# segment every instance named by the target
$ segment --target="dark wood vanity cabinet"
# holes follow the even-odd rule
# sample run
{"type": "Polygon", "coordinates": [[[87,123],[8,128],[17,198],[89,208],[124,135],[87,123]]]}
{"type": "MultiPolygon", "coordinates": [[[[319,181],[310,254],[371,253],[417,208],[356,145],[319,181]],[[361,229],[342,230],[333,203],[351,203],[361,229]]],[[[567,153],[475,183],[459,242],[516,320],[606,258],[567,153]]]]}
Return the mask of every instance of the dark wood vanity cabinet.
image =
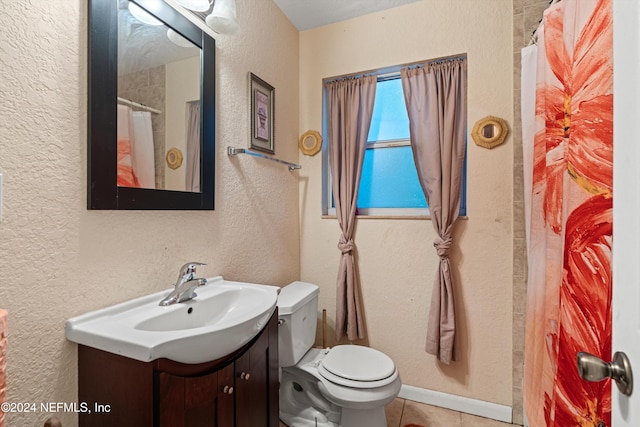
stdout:
{"type": "Polygon", "coordinates": [[[157,404],[154,412],[157,416],[157,422],[153,422],[160,427],[215,426],[234,426],[234,398],[233,394],[234,364],[232,363],[215,372],[195,377],[176,376],[165,372],[155,372],[156,382],[157,404]]]}
{"type": "Polygon", "coordinates": [[[177,363],[166,359],[161,359],[150,362],[142,362],[81,345],[78,346],[79,420],[80,426],[183,427],[279,427],[278,382],[278,329],[276,311],[267,325],[249,344],[230,355],[215,361],[194,365],[177,363]]]}

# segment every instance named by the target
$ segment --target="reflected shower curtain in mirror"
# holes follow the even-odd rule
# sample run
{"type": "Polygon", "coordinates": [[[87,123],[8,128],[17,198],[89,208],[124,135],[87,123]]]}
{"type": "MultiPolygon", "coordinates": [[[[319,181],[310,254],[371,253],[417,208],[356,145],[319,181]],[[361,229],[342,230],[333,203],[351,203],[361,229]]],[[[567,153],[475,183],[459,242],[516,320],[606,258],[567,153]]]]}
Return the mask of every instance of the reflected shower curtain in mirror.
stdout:
{"type": "Polygon", "coordinates": [[[186,134],[187,159],[186,160],[186,191],[200,192],[200,147],[201,143],[200,132],[200,100],[187,103],[186,112],[186,121],[187,125],[186,134]]]}
{"type": "MultiPolygon", "coordinates": [[[[523,78],[532,77],[522,81],[523,129],[534,129],[523,134],[523,147],[533,151],[524,155],[524,170],[531,172],[525,194],[529,227],[524,392],[526,414],[532,427],[611,426],[611,380],[593,383],[581,380],[576,365],[576,353],[586,351],[606,360],[611,360],[612,315],[611,310],[612,275],[611,252],[612,245],[613,117],[612,0],[564,0],[545,10],[542,26],[536,31],[538,36],[536,66],[522,71],[523,78]]],[[[534,48],[524,52],[523,66],[533,63],[528,56],[536,53],[534,48]]]]}
{"type": "Polygon", "coordinates": [[[455,339],[454,290],[449,253],[452,242],[453,225],[459,216],[462,176],[466,147],[467,112],[466,99],[466,59],[457,59],[430,64],[417,68],[401,70],[401,77],[410,126],[411,145],[417,172],[429,209],[432,224],[437,234],[434,244],[440,261],[433,286],[425,350],[447,365],[455,358],[455,339]]]}
{"type": "Polygon", "coordinates": [[[130,107],[123,105],[117,105],[117,145],[118,149],[117,160],[117,185],[122,187],[155,188],[155,166],[153,133],[150,112],[133,111],[130,107]]]}
{"type": "Polygon", "coordinates": [[[139,182],[133,171],[131,151],[131,141],[134,133],[132,111],[129,107],[122,105],[117,105],[117,185],[123,187],[140,187],[139,182]]]}
{"type": "Polygon", "coordinates": [[[134,131],[132,141],[132,165],[134,173],[138,180],[141,188],[156,188],[155,175],[154,142],[151,116],[151,112],[135,111],[132,113],[133,119],[133,129],[134,131]]]}
{"type": "Polygon", "coordinates": [[[372,116],[377,80],[374,75],[360,78],[350,78],[326,83],[327,96],[328,136],[329,156],[333,195],[337,219],[342,232],[337,246],[341,253],[337,282],[336,323],[336,338],[338,342],[345,334],[350,341],[365,338],[363,314],[361,306],[357,268],[354,252],[356,248],[353,238],[356,218],[358,191],[368,134],[372,116]]]}

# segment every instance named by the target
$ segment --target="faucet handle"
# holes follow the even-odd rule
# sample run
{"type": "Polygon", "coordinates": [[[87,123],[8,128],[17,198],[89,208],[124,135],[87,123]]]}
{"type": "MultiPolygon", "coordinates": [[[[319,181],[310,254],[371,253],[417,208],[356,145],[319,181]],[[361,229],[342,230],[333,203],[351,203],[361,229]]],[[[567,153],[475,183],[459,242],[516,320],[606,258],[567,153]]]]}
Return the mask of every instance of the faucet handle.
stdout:
{"type": "Polygon", "coordinates": [[[188,262],[181,267],[179,276],[182,277],[186,275],[194,275],[196,271],[197,266],[205,266],[206,264],[207,263],[195,262],[188,262]]]}

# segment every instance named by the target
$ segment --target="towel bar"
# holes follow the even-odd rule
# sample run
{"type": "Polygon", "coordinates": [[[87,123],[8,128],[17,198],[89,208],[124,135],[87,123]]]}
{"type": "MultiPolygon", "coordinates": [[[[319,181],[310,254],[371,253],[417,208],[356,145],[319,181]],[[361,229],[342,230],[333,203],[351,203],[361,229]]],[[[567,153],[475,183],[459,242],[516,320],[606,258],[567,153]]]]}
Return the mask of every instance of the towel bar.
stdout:
{"type": "Polygon", "coordinates": [[[248,154],[257,157],[269,160],[283,164],[287,165],[290,172],[297,169],[301,169],[301,165],[293,163],[278,159],[274,157],[268,156],[261,153],[250,150],[249,149],[232,147],[228,146],[227,149],[227,154],[230,156],[234,156],[238,154],[248,154]]]}

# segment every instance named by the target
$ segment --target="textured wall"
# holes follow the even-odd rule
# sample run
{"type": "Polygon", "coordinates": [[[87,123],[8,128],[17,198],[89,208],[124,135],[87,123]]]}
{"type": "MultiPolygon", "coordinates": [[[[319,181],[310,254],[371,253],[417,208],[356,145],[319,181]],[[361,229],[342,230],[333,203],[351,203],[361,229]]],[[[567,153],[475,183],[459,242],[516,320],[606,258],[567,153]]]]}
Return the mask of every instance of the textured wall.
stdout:
{"type": "MultiPolygon", "coordinates": [[[[228,278],[282,285],[299,278],[298,175],[277,164],[246,156],[230,159],[226,156],[226,145],[248,146],[248,113],[247,72],[254,72],[276,88],[276,155],[297,162],[299,80],[298,75],[298,33],[271,1],[237,0],[241,31],[237,36],[217,38],[217,107],[216,210],[212,212],[134,211],[86,211],[87,2],[83,0],[54,1],[0,2],[0,173],[4,174],[3,220],[0,224],[0,304],[11,313],[11,332],[7,360],[7,400],[13,402],[76,402],[76,346],[65,339],[63,327],[67,318],[169,287],[183,261],[198,260],[210,264],[200,271],[203,276],[222,274],[228,278]]],[[[12,426],[41,425],[49,414],[9,414],[7,424],[12,426]]],[[[76,425],[76,414],[58,414],[66,427],[76,425]]]]}
{"type": "MultiPolygon", "coordinates": [[[[457,222],[453,236],[457,241],[453,254],[460,360],[449,366],[437,363],[434,357],[424,352],[428,308],[438,259],[432,244],[435,236],[430,221],[406,219],[359,219],[355,233],[368,339],[368,344],[389,354],[396,361],[405,384],[512,406],[512,325],[513,143],[510,135],[505,144],[491,150],[477,147],[469,137],[468,152],[468,219],[457,222]]],[[[512,3],[504,0],[428,0],[301,33],[301,97],[300,130],[321,129],[322,78],[462,53],[468,56],[468,122],[470,130],[476,121],[488,115],[500,116],[513,124],[512,3]]],[[[327,309],[332,338],[335,313],[335,284],[339,253],[337,247],[339,228],[336,219],[321,219],[321,154],[314,157],[301,156],[303,182],[301,186],[301,279],[321,285],[320,307],[327,309]]]]}
{"type": "MultiPolygon", "coordinates": [[[[8,313],[4,310],[0,309],[0,405],[6,401],[6,356],[8,343],[7,339],[8,331],[8,313]]],[[[0,409],[0,427],[5,427],[5,413],[0,409]]]]}

